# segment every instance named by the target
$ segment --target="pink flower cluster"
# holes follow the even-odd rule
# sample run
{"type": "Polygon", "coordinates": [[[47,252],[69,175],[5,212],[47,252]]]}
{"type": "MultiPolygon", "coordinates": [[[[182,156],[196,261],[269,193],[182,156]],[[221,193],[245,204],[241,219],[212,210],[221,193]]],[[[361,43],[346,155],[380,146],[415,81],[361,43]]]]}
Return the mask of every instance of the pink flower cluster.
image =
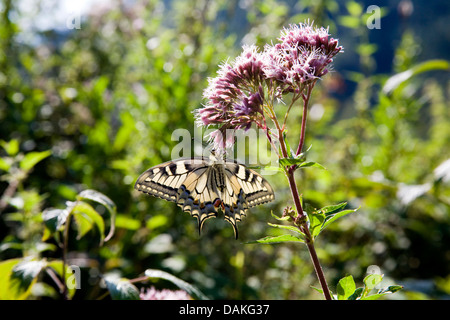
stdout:
{"type": "Polygon", "coordinates": [[[192,300],[192,299],[185,291],[181,290],[177,290],[173,291],[168,289],[158,290],[156,289],[152,286],[145,291],[141,289],[140,298],[142,300],[192,300]]]}
{"type": "Polygon", "coordinates": [[[265,50],[267,56],[268,62],[265,68],[265,73],[268,78],[277,81],[284,90],[282,93],[289,92],[299,92],[308,84],[328,73],[327,66],[333,61],[333,57],[342,50],[342,46],[338,46],[338,40],[329,37],[328,30],[324,28],[315,28],[310,24],[300,24],[298,25],[292,25],[288,28],[284,28],[279,39],[280,42],[274,45],[266,45],[265,50]]]}
{"type": "Polygon", "coordinates": [[[310,24],[291,25],[282,30],[278,43],[274,45],[267,45],[261,53],[256,46],[244,46],[241,54],[231,63],[224,63],[220,68],[216,78],[209,78],[209,84],[204,93],[204,98],[208,101],[203,107],[195,111],[196,123],[203,126],[216,125],[220,127],[209,136],[217,153],[223,153],[225,149],[233,145],[234,137],[233,130],[250,128],[251,124],[255,123],[260,127],[264,128],[264,118],[265,92],[274,92],[276,98],[281,99],[284,94],[291,92],[300,94],[306,86],[313,83],[328,72],[328,65],[333,61],[333,57],[342,50],[337,40],[330,37],[327,29],[314,27],[310,24]]]}

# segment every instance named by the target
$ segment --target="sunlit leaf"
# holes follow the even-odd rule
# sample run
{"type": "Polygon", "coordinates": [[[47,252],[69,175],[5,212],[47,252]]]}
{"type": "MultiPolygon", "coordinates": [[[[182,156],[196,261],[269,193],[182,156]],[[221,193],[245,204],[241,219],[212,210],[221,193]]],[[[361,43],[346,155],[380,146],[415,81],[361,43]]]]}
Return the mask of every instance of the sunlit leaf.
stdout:
{"type": "Polygon", "coordinates": [[[108,290],[113,300],[139,300],[139,291],[129,280],[124,278],[120,278],[116,276],[108,276],[104,279],[108,290]]]}
{"type": "Polygon", "coordinates": [[[355,283],[352,276],[350,275],[339,280],[339,282],[337,286],[337,294],[338,300],[346,300],[354,293],[356,288],[355,283]]]}
{"type": "Polygon", "coordinates": [[[383,280],[383,276],[379,274],[370,274],[366,276],[363,281],[367,290],[369,291],[373,289],[383,280]]]}
{"type": "Polygon", "coordinates": [[[2,146],[9,156],[15,156],[19,151],[19,141],[15,139],[13,139],[9,141],[0,140],[0,145],[2,146]]]}
{"type": "Polygon", "coordinates": [[[108,234],[104,239],[105,242],[109,240],[113,236],[115,228],[116,206],[110,198],[103,194],[95,190],[88,189],[88,190],[81,191],[77,197],[79,199],[87,199],[101,204],[105,206],[109,212],[110,216],[110,230],[108,234]]]}
{"type": "Polygon", "coordinates": [[[11,259],[0,262],[0,300],[22,300],[27,298],[31,292],[31,288],[37,280],[37,276],[45,266],[46,262],[42,260],[11,259]]]}
{"type": "Polygon", "coordinates": [[[436,70],[450,70],[450,62],[445,60],[430,60],[418,64],[412,68],[403,72],[396,74],[388,79],[385,83],[383,88],[383,92],[388,94],[397,89],[400,85],[414,76],[424,72],[436,70]]]}
{"type": "Polygon", "coordinates": [[[282,229],[288,230],[302,235],[303,237],[304,235],[297,227],[293,226],[282,225],[269,223],[267,224],[271,226],[272,227],[282,229]]]}
{"type": "Polygon", "coordinates": [[[44,159],[51,155],[51,150],[47,150],[49,151],[37,152],[30,152],[26,154],[19,164],[21,169],[28,171],[31,169],[38,163],[44,159]]]}
{"type": "Polygon", "coordinates": [[[42,216],[45,225],[51,233],[58,231],[65,223],[69,214],[69,210],[67,209],[62,209],[50,208],[43,211],[42,216]]]}
{"type": "Polygon", "coordinates": [[[326,228],[328,226],[333,222],[338,219],[350,213],[356,212],[359,208],[355,209],[350,209],[341,211],[334,214],[328,215],[325,220],[325,221],[322,226],[322,230],[326,228]]]}
{"type": "Polygon", "coordinates": [[[82,201],[78,201],[74,208],[72,209],[72,213],[76,223],[78,227],[78,239],[84,236],[87,232],[91,230],[94,225],[98,228],[100,235],[100,245],[104,244],[103,243],[105,230],[105,225],[102,217],[92,206],[87,203],[82,201]]]}
{"type": "Polygon", "coordinates": [[[248,242],[245,243],[248,244],[257,244],[255,243],[264,244],[275,244],[285,242],[300,242],[304,243],[304,240],[297,236],[289,234],[283,234],[285,235],[275,236],[269,236],[256,240],[248,242]]]}

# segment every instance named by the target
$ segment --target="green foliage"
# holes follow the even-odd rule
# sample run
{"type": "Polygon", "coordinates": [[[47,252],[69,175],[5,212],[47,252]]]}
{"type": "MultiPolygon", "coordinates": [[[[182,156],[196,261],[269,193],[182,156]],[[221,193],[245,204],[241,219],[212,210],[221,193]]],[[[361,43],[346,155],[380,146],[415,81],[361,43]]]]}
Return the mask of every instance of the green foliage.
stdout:
{"type": "Polygon", "coordinates": [[[337,294],[336,296],[337,300],[377,300],[386,295],[394,293],[402,289],[404,287],[398,285],[390,286],[385,288],[377,289],[377,293],[369,294],[375,289],[376,289],[383,279],[383,275],[375,274],[369,274],[363,279],[364,286],[356,288],[356,286],[353,278],[351,275],[343,278],[340,280],[337,286],[337,294]]]}

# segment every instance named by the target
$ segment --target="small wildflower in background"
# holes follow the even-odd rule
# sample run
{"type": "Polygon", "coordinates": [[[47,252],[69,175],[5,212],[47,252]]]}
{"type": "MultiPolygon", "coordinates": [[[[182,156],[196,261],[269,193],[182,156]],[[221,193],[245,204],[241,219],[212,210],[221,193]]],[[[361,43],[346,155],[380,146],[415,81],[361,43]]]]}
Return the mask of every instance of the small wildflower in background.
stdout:
{"type": "Polygon", "coordinates": [[[142,289],[140,293],[140,300],[192,300],[192,296],[191,298],[184,290],[173,290],[165,289],[159,290],[155,289],[152,285],[152,287],[146,289],[146,290],[142,289]]]}

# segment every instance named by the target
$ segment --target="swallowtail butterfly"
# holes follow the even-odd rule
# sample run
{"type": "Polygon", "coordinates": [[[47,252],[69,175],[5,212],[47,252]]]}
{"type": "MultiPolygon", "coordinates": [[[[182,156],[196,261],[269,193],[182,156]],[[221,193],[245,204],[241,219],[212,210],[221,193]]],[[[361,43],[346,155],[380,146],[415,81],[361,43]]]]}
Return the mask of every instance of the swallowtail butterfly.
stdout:
{"type": "Polygon", "coordinates": [[[198,219],[199,234],[207,218],[216,217],[219,209],[224,213],[226,219],[233,227],[236,240],[238,236],[237,221],[241,221],[249,208],[274,200],[274,192],[269,183],[258,173],[237,162],[218,160],[212,155],[209,159],[203,157],[185,158],[169,161],[151,168],[142,173],[137,180],[135,186],[137,190],[165,200],[177,203],[183,210],[198,219]]]}

